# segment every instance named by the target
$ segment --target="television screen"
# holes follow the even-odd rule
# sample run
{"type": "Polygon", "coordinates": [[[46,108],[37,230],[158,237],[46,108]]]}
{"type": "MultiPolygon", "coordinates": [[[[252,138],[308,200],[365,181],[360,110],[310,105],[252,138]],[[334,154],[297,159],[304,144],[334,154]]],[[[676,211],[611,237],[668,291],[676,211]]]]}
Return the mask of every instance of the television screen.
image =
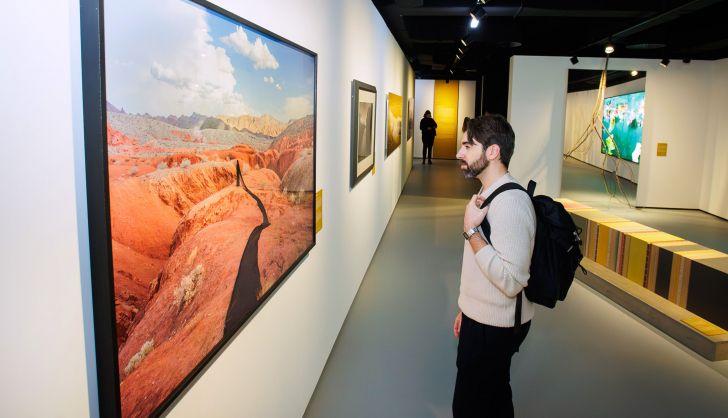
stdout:
{"type": "Polygon", "coordinates": [[[621,158],[628,161],[639,163],[641,151],[643,125],[644,121],[644,109],[645,91],[605,98],[603,109],[603,124],[601,153],[621,158]]]}

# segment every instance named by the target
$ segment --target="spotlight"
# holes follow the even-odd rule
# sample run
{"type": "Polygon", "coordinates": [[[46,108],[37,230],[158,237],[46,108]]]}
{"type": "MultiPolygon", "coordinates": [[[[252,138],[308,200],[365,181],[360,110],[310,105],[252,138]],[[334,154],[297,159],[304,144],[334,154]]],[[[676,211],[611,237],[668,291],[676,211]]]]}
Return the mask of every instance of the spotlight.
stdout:
{"type": "Polygon", "coordinates": [[[458,50],[460,54],[464,54],[464,52],[462,48],[458,47],[458,50]]]}
{"type": "Polygon", "coordinates": [[[465,39],[461,39],[460,42],[464,45],[462,46],[466,46],[467,48],[467,44],[465,40],[465,39]]]}
{"type": "Polygon", "coordinates": [[[638,75],[638,71],[636,70],[632,70],[631,73],[632,76],[634,77],[638,75]]]}
{"type": "Polygon", "coordinates": [[[456,53],[455,60],[457,61],[461,59],[461,56],[457,54],[456,53]]]}
{"type": "Polygon", "coordinates": [[[670,61],[668,58],[665,58],[660,61],[660,65],[665,68],[669,65],[670,61]]]}
{"type": "Polygon", "coordinates": [[[479,23],[479,19],[478,18],[475,14],[471,12],[470,14],[471,18],[470,24],[470,28],[474,29],[478,27],[479,23]]]}
{"type": "Polygon", "coordinates": [[[605,47],[604,52],[607,54],[612,54],[615,50],[615,48],[613,44],[609,43],[605,45],[605,47]]]}
{"type": "Polygon", "coordinates": [[[454,75],[454,73],[453,69],[450,69],[449,71],[451,75],[454,75]]]}
{"type": "Polygon", "coordinates": [[[577,57],[578,56],[573,56],[570,58],[570,62],[574,65],[578,63],[579,61],[577,57]]]}

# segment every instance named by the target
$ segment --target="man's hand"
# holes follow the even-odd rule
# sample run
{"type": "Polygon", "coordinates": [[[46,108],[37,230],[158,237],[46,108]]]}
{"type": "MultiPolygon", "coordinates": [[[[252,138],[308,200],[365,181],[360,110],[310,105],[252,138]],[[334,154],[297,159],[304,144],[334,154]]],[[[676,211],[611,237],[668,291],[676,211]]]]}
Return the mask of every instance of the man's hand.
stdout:
{"type": "Polygon", "coordinates": [[[454,333],[454,337],[459,338],[462,319],[462,312],[459,312],[456,317],[454,323],[453,329],[454,333]]]}
{"type": "Polygon", "coordinates": [[[480,225],[483,221],[488,211],[488,207],[481,210],[479,206],[483,203],[484,199],[481,195],[473,195],[470,201],[466,207],[464,218],[464,232],[465,232],[480,225]]]}

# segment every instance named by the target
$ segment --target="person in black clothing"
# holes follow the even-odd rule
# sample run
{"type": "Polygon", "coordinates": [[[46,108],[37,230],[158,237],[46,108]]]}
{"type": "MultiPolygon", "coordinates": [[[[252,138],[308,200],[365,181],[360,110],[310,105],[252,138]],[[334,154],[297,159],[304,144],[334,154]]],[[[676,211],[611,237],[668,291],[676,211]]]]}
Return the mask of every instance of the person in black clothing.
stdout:
{"type": "Polygon", "coordinates": [[[425,163],[425,159],[427,159],[429,164],[432,164],[431,157],[432,159],[432,151],[436,134],[437,123],[433,119],[429,110],[427,110],[420,122],[420,130],[422,131],[423,153],[423,164],[425,163]]]}

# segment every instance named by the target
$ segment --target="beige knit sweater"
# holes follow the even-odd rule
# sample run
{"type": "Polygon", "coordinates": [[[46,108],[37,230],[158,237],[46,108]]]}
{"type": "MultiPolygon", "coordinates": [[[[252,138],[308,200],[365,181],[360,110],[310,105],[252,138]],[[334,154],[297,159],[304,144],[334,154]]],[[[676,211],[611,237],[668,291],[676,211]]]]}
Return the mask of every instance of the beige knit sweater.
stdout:
{"type": "MultiPolygon", "coordinates": [[[[465,240],[461,277],[460,293],[458,304],[463,313],[478,322],[498,327],[512,327],[515,323],[516,296],[527,284],[529,277],[529,267],[534,244],[536,225],[535,211],[527,194],[520,190],[508,190],[497,196],[491,203],[486,217],[491,227],[490,244],[474,254],[470,244],[465,240]]],[[[486,198],[496,189],[507,182],[516,182],[510,174],[506,173],[481,193],[486,198]]],[[[532,320],[534,313],[534,306],[524,295],[522,309],[522,323],[532,320]]]]}

